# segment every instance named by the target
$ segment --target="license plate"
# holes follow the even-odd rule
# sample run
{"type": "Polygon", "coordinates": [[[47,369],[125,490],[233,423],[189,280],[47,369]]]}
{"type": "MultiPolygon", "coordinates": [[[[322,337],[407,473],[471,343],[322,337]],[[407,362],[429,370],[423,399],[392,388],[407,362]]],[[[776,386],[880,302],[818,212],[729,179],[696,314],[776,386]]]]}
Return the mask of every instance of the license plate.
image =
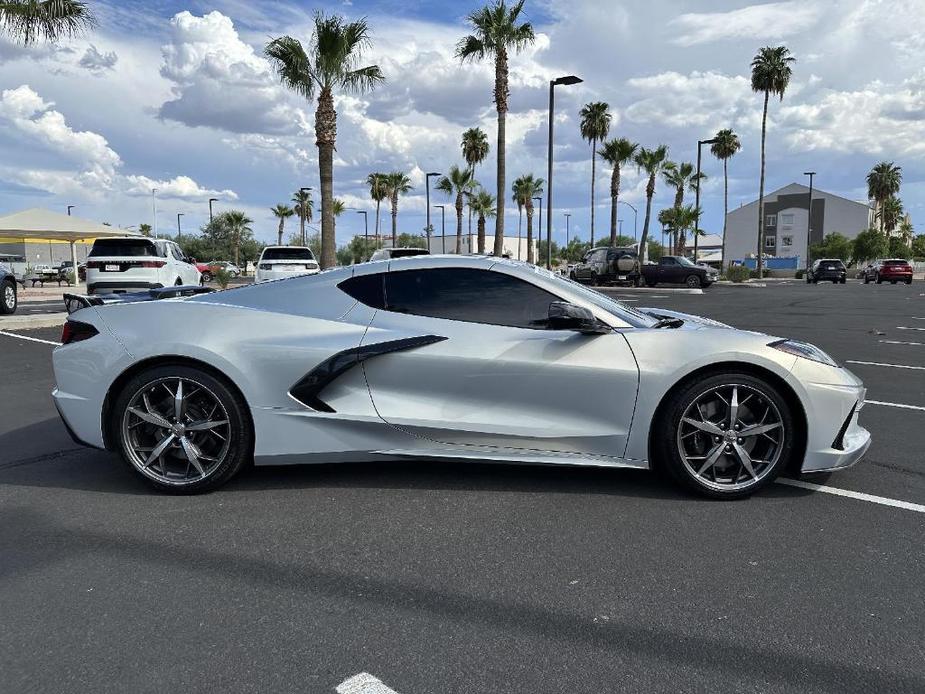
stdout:
{"type": "Polygon", "coordinates": [[[104,271],[113,272],[115,272],[120,270],[120,266],[116,264],[108,264],[104,265],[104,271]]]}
{"type": "Polygon", "coordinates": [[[626,275],[618,275],[618,280],[624,280],[627,278],[626,275]]]}

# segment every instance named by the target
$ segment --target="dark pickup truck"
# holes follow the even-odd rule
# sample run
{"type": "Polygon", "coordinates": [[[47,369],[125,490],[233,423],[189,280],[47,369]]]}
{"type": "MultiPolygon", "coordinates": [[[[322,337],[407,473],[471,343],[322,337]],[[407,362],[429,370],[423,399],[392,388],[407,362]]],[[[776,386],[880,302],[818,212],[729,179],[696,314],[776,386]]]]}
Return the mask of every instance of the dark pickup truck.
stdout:
{"type": "Polygon", "coordinates": [[[684,256],[662,256],[657,263],[649,263],[641,266],[641,273],[646,286],[653,287],[660,283],[683,284],[691,288],[707,287],[717,280],[718,274],[716,270],[697,264],[684,256]]]}

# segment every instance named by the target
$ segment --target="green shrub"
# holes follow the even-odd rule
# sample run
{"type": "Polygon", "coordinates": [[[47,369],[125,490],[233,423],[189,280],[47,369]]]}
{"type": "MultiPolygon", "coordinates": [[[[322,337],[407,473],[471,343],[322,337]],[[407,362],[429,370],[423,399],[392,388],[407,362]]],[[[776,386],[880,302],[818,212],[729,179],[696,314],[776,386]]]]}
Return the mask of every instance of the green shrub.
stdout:
{"type": "Polygon", "coordinates": [[[795,273],[795,279],[803,279],[805,274],[805,269],[797,269],[795,273]]]}
{"type": "MultiPolygon", "coordinates": [[[[759,273],[757,269],[754,269],[749,271],[749,278],[752,279],[759,279],[760,277],[759,273]]],[[[767,271],[766,269],[765,267],[765,271],[767,271]]]]}
{"type": "Polygon", "coordinates": [[[65,275],[65,280],[69,286],[74,286],[76,282],[76,276],[73,270],[69,270],[65,275]]]}
{"type": "Polygon", "coordinates": [[[726,273],[726,277],[731,281],[735,283],[742,283],[751,276],[751,271],[746,267],[742,265],[735,265],[730,267],[729,267],[726,273]]]}
{"type": "Polygon", "coordinates": [[[221,289],[226,289],[231,279],[231,274],[227,270],[222,267],[218,267],[214,270],[213,275],[214,279],[221,289]]]}

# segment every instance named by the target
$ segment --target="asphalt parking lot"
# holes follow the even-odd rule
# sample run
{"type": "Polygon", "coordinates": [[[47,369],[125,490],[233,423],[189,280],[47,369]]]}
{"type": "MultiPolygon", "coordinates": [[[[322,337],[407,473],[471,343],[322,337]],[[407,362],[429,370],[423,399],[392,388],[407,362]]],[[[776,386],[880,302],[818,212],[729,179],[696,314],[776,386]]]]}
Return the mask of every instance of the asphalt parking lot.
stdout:
{"type": "Polygon", "coordinates": [[[865,286],[852,280],[845,286],[778,282],[763,289],[714,286],[698,296],[663,290],[607,290],[637,306],[656,306],[705,315],[736,326],[814,342],[866,380],[869,401],[860,417],[875,439],[866,458],[850,471],[810,480],[827,492],[778,484],[747,501],[711,502],[689,496],[641,471],[421,463],[252,469],[220,491],[201,497],[156,496],[111,454],[75,447],[59,422],[49,395],[53,382],[49,357],[59,329],[0,334],[0,666],[4,691],[359,692],[413,694],[463,692],[595,693],[618,691],[925,691],[925,284],[865,286]],[[369,673],[386,684],[359,689],[359,673],[369,673]]]}

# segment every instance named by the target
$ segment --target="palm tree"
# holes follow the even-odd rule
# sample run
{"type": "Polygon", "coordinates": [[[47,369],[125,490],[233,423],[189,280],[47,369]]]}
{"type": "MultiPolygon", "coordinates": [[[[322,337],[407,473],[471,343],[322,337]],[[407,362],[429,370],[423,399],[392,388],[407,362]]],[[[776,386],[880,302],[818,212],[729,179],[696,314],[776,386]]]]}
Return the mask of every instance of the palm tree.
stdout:
{"type": "Polygon", "coordinates": [[[391,214],[392,246],[395,246],[397,231],[397,220],[399,196],[404,194],[413,189],[409,178],[404,172],[396,171],[386,175],[385,187],[391,204],[391,214]]]}
{"type": "Polygon", "coordinates": [[[315,131],[319,157],[322,217],[321,224],[322,249],[321,268],[331,267],[336,263],[333,210],[333,154],[335,149],[337,120],[334,104],[334,90],[341,90],[348,93],[365,93],[383,81],[384,77],[378,65],[358,66],[363,52],[370,43],[368,26],[365,18],[348,23],[340,16],[315,12],[313,33],[307,52],[296,38],[285,36],[272,40],[264,49],[284,85],[309,100],[317,96],[317,107],[315,113],[315,131]]]}
{"type": "Polygon", "coordinates": [[[332,215],[335,221],[335,240],[336,238],[336,219],[346,210],[346,206],[343,200],[336,198],[332,200],[332,215]]]}
{"type": "Polygon", "coordinates": [[[723,162],[724,182],[724,214],[723,235],[720,266],[722,270],[725,263],[725,253],[728,207],[728,160],[742,148],[738,137],[733,130],[728,128],[719,130],[714,137],[715,142],[711,146],[711,153],[723,162]]]}
{"type": "Polygon", "coordinates": [[[674,206],[663,210],[658,214],[658,221],[673,233],[682,238],[686,232],[691,231],[695,234],[703,233],[697,229],[697,208],[693,205],[674,206]]]}
{"type": "MultiPolygon", "coordinates": [[[[485,236],[486,218],[496,217],[497,213],[496,202],[494,196],[484,189],[480,189],[479,191],[473,194],[470,206],[477,215],[478,250],[478,254],[485,254],[485,236]]],[[[499,258],[502,253],[495,253],[499,258]]]]}
{"type": "Polygon", "coordinates": [[[237,210],[231,210],[224,213],[224,222],[228,231],[234,251],[234,262],[237,266],[239,262],[239,250],[242,237],[247,233],[252,231],[250,226],[253,222],[243,211],[237,210]]]}
{"type": "Polygon", "coordinates": [[[55,42],[62,38],[74,37],[95,26],[96,20],[86,3],[78,0],[0,0],[0,32],[8,35],[15,41],[19,41],[27,45],[32,44],[41,39],[48,42],[55,42]]]}
{"type": "Polygon", "coordinates": [[[892,162],[882,161],[873,167],[867,176],[868,198],[876,201],[877,216],[880,220],[880,230],[883,234],[885,230],[884,215],[879,213],[887,199],[898,194],[902,180],[902,169],[892,162]]]}
{"type": "Polygon", "coordinates": [[[525,180],[525,176],[520,176],[513,182],[511,190],[512,192],[512,201],[517,205],[519,217],[518,226],[518,241],[517,260],[520,260],[520,247],[522,236],[522,226],[523,210],[529,199],[529,194],[526,189],[525,180]]]}
{"type": "MultiPolygon", "coordinates": [[[[675,189],[674,208],[679,209],[683,206],[684,193],[686,189],[695,190],[698,184],[698,180],[695,170],[694,165],[688,162],[683,162],[679,164],[667,161],[662,173],[665,181],[669,186],[675,189]]],[[[677,254],[683,254],[686,246],[685,229],[681,227],[676,227],[676,235],[673,252],[677,254]]],[[[706,179],[706,175],[700,174],[700,180],[706,179]]]]}
{"type": "Polygon", "coordinates": [[[505,129],[509,95],[508,68],[509,51],[518,52],[536,39],[530,22],[518,23],[525,0],[519,0],[509,7],[506,0],[495,0],[495,2],[469,14],[468,21],[473,30],[473,34],[467,35],[458,42],[455,53],[461,61],[493,58],[495,69],[494,98],[498,125],[496,153],[497,163],[497,217],[494,248],[495,255],[500,257],[503,251],[504,227],[506,133],[505,129]]]}
{"type": "Polygon", "coordinates": [[[881,233],[885,232],[891,234],[899,226],[904,214],[904,208],[901,200],[893,194],[880,204],[876,216],[880,221],[881,233]]]}
{"type": "Polygon", "coordinates": [[[540,197],[543,193],[544,180],[540,178],[534,178],[533,174],[525,174],[516,180],[512,188],[515,202],[526,209],[527,215],[527,262],[531,264],[535,262],[533,242],[533,218],[534,214],[533,197],[540,197]]]}
{"type": "Polygon", "coordinates": [[[284,204],[278,204],[273,208],[271,208],[272,214],[279,219],[278,232],[278,245],[282,245],[284,226],[286,218],[293,216],[295,212],[292,208],[284,204]]]}
{"type": "Polygon", "coordinates": [[[375,227],[375,233],[377,241],[379,240],[380,228],[380,206],[382,201],[388,198],[387,178],[387,174],[377,172],[368,174],[367,183],[370,187],[370,197],[376,204],[375,227]]]}
{"type": "Polygon", "coordinates": [[[300,244],[304,246],[306,242],[305,229],[305,225],[312,222],[313,216],[313,201],[311,195],[311,191],[300,189],[293,194],[291,201],[294,203],[293,208],[294,213],[299,215],[300,223],[300,244]]]}
{"type": "Polygon", "coordinates": [[[608,133],[612,117],[608,110],[610,106],[604,102],[592,102],[585,105],[580,112],[580,131],[582,138],[591,143],[592,155],[590,233],[591,246],[594,247],[595,227],[595,187],[597,143],[605,138],[608,133]]]}
{"type": "Polygon", "coordinates": [[[767,46],[760,49],[751,63],[751,85],[753,92],[764,94],[761,136],[760,175],[758,206],[757,268],[759,279],[763,273],[764,215],[764,200],[766,127],[769,97],[772,92],[782,100],[792,75],[790,64],[796,60],[785,46],[772,47],[767,46]]]}
{"type": "Polygon", "coordinates": [[[455,207],[457,220],[456,243],[456,255],[461,254],[461,238],[463,226],[464,195],[474,182],[474,172],[471,166],[462,169],[454,164],[450,169],[449,174],[440,179],[436,188],[451,198],[455,193],[455,207]]]}
{"type": "Polygon", "coordinates": [[[612,168],[610,192],[611,198],[610,246],[615,246],[618,230],[618,200],[621,180],[620,167],[633,159],[639,145],[624,138],[615,138],[602,143],[602,147],[598,152],[602,157],[612,168]]]}
{"type": "MultiPolygon", "coordinates": [[[[473,181],[474,181],[475,166],[482,163],[489,153],[489,145],[487,135],[481,128],[476,127],[467,129],[462,135],[461,148],[463,157],[473,172],[473,181]]],[[[470,208],[468,218],[468,231],[471,236],[472,230],[472,217],[470,208]]]]}
{"type": "Polygon", "coordinates": [[[646,211],[643,231],[640,239],[639,256],[645,260],[648,254],[647,240],[651,215],[651,207],[654,194],[657,175],[664,169],[667,162],[668,150],[668,145],[660,145],[654,149],[642,148],[638,151],[634,158],[637,168],[646,172],[648,176],[648,182],[646,188],[646,211]]]}

